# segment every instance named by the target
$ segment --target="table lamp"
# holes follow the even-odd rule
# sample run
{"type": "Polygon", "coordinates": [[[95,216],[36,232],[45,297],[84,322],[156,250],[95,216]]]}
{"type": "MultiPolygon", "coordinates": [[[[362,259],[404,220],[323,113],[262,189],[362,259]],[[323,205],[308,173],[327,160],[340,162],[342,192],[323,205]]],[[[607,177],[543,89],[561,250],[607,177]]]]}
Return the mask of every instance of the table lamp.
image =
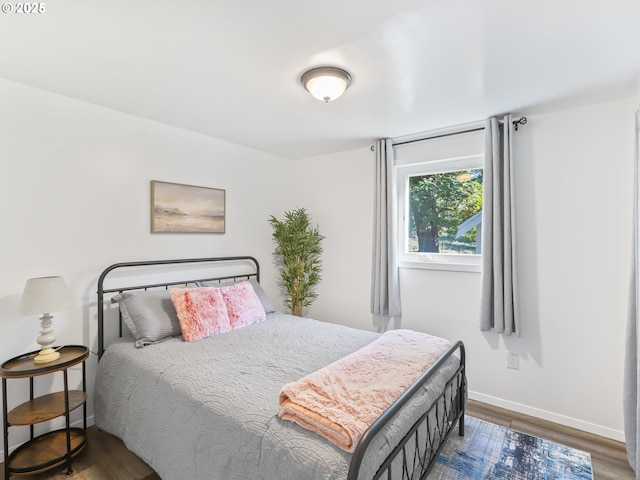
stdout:
{"type": "Polygon", "coordinates": [[[59,276],[32,278],[27,280],[18,310],[19,314],[25,315],[42,314],[40,318],[41,324],[40,334],[37,338],[37,343],[41,345],[41,350],[34,359],[34,363],[47,363],[58,359],[61,355],[51,347],[56,340],[52,325],[52,317],[49,313],[71,308],[73,304],[71,295],[63,278],[59,276]]]}

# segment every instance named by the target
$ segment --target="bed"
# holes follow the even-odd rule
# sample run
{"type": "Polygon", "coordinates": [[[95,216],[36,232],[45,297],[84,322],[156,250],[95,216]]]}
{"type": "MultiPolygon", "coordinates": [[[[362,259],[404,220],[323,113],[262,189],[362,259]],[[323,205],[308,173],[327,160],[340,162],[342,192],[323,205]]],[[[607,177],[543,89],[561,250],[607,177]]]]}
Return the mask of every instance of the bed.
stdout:
{"type": "Polygon", "coordinates": [[[130,262],[114,264],[103,271],[98,279],[98,346],[99,360],[94,399],[95,423],[99,428],[122,439],[127,447],[148,463],[165,480],[181,479],[348,480],[398,479],[402,480],[425,479],[448,437],[456,431],[463,436],[466,395],[465,352],[462,342],[455,342],[371,424],[351,451],[346,451],[306,428],[279,417],[278,398],[283,385],[313,373],[376,342],[381,334],[275,312],[259,287],[260,267],[256,259],[249,256],[130,262]],[[148,292],[161,296],[163,289],[185,288],[250,281],[265,308],[266,320],[194,342],[186,342],[179,334],[144,346],[122,326],[122,305],[112,305],[111,298],[148,292]],[[203,270],[213,266],[215,275],[203,270]]]}

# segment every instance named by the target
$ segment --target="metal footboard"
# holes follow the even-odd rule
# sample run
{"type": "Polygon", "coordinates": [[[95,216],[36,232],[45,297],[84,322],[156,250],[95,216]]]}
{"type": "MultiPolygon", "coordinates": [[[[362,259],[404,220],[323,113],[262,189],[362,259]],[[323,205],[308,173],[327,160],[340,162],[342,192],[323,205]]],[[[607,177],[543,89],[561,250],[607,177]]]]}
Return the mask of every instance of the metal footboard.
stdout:
{"type": "Polygon", "coordinates": [[[409,430],[401,441],[381,464],[372,480],[385,479],[424,480],[435,463],[446,441],[458,425],[458,435],[464,436],[464,416],[466,399],[465,348],[462,342],[458,341],[442,356],[400,397],[376,420],[362,437],[353,454],[347,480],[358,480],[362,463],[373,440],[394,417],[410,400],[446,363],[456,353],[459,360],[459,365],[455,373],[448,381],[436,400],[424,412],[409,430]]]}

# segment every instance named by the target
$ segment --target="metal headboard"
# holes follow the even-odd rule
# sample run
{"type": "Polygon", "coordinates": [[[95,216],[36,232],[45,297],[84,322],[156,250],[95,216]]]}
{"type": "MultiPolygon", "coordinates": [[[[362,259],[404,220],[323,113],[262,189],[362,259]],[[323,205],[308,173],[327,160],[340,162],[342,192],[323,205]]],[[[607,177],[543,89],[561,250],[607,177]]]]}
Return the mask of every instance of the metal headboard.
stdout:
{"type": "MultiPolygon", "coordinates": [[[[104,352],[104,302],[105,294],[136,290],[147,290],[153,288],[169,287],[176,285],[194,284],[197,282],[234,280],[254,278],[260,282],[260,267],[258,262],[253,256],[232,256],[230,257],[220,257],[185,259],[160,260],[116,263],[106,268],[100,275],[98,280],[97,291],[98,300],[97,304],[98,310],[97,314],[98,322],[98,353],[99,359],[104,352]],[[212,264],[232,263],[230,262],[248,262],[253,264],[252,271],[238,274],[200,278],[181,278],[177,280],[139,285],[129,285],[116,287],[104,288],[104,283],[109,273],[117,269],[123,269],[139,267],[152,267],[165,265],[212,264]]],[[[119,336],[122,336],[122,322],[120,318],[119,336]]]]}

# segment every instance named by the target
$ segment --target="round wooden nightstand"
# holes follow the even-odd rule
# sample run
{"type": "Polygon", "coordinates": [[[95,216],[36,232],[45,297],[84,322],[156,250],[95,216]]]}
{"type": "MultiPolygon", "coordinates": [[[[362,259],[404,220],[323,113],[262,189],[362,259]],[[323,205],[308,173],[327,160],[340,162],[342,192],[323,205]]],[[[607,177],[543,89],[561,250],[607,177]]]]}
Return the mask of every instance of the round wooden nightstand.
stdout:
{"type": "Polygon", "coordinates": [[[3,363],[0,367],[0,376],[2,380],[4,439],[4,467],[6,480],[12,475],[25,475],[41,473],[67,463],[67,474],[72,473],[72,459],[83,450],[87,444],[86,431],[86,373],[85,362],[89,355],[89,350],[86,346],[70,345],[57,348],[60,355],[58,359],[48,363],[36,364],[33,360],[38,351],[32,352],[15,357],[3,363]],[[30,386],[29,400],[8,412],[7,403],[7,379],[29,378],[30,386]],[[62,371],[64,379],[64,390],[34,398],[34,377],[51,374],[62,371]],[[8,433],[11,426],[30,426],[30,439],[16,449],[9,456],[8,433]],[[66,419],[65,428],[48,432],[34,438],[34,425],[62,416],[66,419]],[[68,390],[68,368],[82,363],[82,390],[68,390]],[[83,428],[70,428],[70,412],[81,406],[83,407],[83,428]]]}

